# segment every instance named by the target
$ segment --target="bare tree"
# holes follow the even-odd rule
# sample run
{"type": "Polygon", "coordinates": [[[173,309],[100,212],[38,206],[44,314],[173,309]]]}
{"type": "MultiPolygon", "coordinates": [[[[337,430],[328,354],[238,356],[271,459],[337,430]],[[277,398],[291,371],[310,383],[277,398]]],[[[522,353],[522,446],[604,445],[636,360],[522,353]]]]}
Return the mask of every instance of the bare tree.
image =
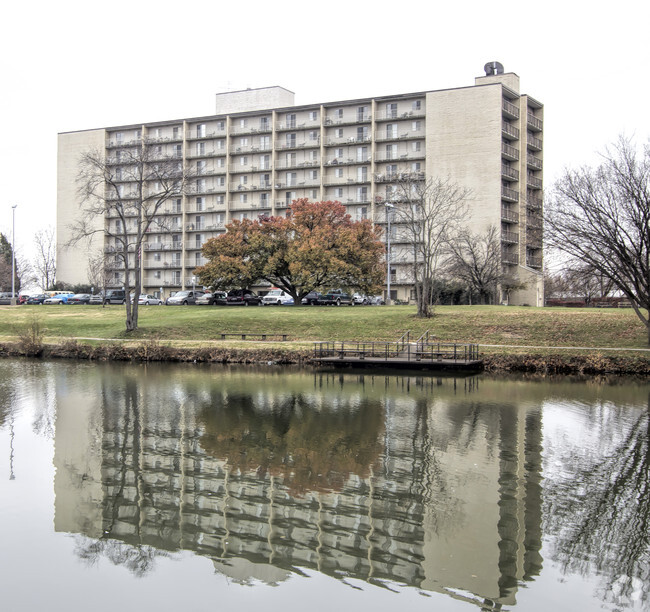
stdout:
{"type": "Polygon", "coordinates": [[[36,249],[36,254],[34,262],[34,270],[41,288],[44,290],[52,286],[55,281],[56,275],[56,247],[55,230],[53,226],[49,226],[44,229],[37,231],[34,237],[34,242],[36,249]]]}
{"type": "Polygon", "coordinates": [[[443,261],[445,250],[451,239],[458,231],[463,216],[466,210],[466,201],[469,195],[468,190],[449,180],[435,179],[423,180],[419,173],[399,175],[393,186],[387,190],[386,201],[391,202],[396,231],[400,241],[406,243],[409,254],[411,275],[415,290],[418,317],[432,317],[433,287],[443,261]]]}
{"type": "Polygon", "coordinates": [[[109,282],[109,266],[106,255],[103,252],[89,258],[87,270],[88,280],[89,284],[96,290],[100,290],[105,296],[106,288],[109,282]]]}
{"type": "Polygon", "coordinates": [[[71,245],[100,233],[105,237],[104,243],[113,255],[112,267],[123,271],[123,285],[125,293],[126,321],[126,332],[135,331],[138,325],[138,299],[129,300],[132,288],[136,296],[141,293],[142,277],[142,251],[147,231],[151,228],[170,230],[162,214],[162,206],[169,200],[182,195],[188,177],[181,160],[173,156],[160,154],[154,144],[141,140],[134,146],[127,146],[116,150],[114,156],[106,157],[103,150],[88,151],[80,157],[77,181],[82,210],[77,223],[72,226],[71,245]],[[103,227],[97,228],[97,218],[103,220],[103,227]]]}
{"type": "Polygon", "coordinates": [[[497,293],[498,286],[504,278],[503,267],[501,261],[501,245],[499,233],[495,226],[490,226],[484,233],[474,233],[466,227],[460,230],[454,240],[450,240],[447,244],[448,257],[446,263],[447,269],[452,276],[460,281],[472,292],[477,293],[482,304],[488,303],[497,293]]]}
{"type": "Polygon", "coordinates": [[[621,137],[617,143],[603,155],[603,161],[598,167],[567,171],[556,183],[546,208],[545,227],[547,243],[570,256],[573,266],[582,263],[609,280],[626,295],[639,318],[646,327],[650,345],[650,145],[645,145],[640,155],[631,142],[621,137]]]}

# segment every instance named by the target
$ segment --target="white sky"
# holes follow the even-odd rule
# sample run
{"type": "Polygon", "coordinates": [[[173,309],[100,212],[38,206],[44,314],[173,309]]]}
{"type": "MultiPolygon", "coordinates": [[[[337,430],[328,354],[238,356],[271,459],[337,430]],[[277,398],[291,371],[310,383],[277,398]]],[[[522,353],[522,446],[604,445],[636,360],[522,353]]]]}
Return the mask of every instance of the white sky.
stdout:
{"type": "Polygon", "coordinates": [[[1,109],[5,145],[0,149],[0,167],[3,195],[0,205],[0,231],[10,238],[13,203],[16,208],[16,251],[30,254],[35,230],[56,222],[56,136],[60,132],[214,114],[216,92],[277,84],[295,92],[297,105],[472,85],[486,62],[496,60],[521,77],[521,92],[530,94],[545,105],[545,183],[548,188],[564,167],[596,162],[595,154],[623,133],[645,142],[650,135],[648,92],[650,3],[645,0],[609,2],[563,0],[493,2],[412,0],[406,3],[331,0],[327,2],[186,0],[182,2],[122,0],[101,3],[75,0],[37,1],[4,8],[0,33],[1,109]]]}

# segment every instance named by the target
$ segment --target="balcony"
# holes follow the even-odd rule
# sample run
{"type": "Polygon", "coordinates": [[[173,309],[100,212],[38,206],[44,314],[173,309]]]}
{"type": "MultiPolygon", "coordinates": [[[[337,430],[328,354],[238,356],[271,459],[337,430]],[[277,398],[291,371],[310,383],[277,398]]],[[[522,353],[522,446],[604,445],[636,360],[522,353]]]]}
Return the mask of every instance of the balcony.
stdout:
{"type": "Polygon", "coordinates": [[[519,181],[519,171],[512,167],[502,163],[502,168],[501,172],[502,178],[508,181],[519,181]]]}
{"type": "Polygon", "coordinates": [[[507,100],[503,99],[502,102],[502,110],[503,116],[511,119],[515,119],[515,120],[519,118],[519,108],[507,100]]]}
{"type": "Polygon", "coordinates": [[[503,264],[517,265],[519,262],[519,256],[517,253],[513,253],[508,251],[502,251],[501,258],[503,264]]]}
{"type": "Polygon", "coordinates": [[[529,172],[527,176],[527,184],[529,188],[540,190],[542,189],[543,185],[542,179],[536,177],[529,172]]]}
{"type": "Polygon", "coordinates": [[[297,118],[295,121],[289,120],[291,121],[276,122],[276,130],[278,131],[301,130],[320,128],[320,121],[317,119],[313,120],[305,119],[301,119],[297,118]]]}
{"type": "Polygon", "coordinates": [[[331,137],[327,139],[326,146],[350,145],[363,144],[367,144],[371,142],[371,138],[368,134],[363,136],[353,136],[331,137]]]}
{"type": "Polygon", "coordinates": [[[501,207],[501,220],[511,223],[519,223],[519,213],[507,207],[501,207]]]}
{"type": "Polygon", "coordinates": [[[519,129],[512,125],[504,121],[502,124],[502,136],[507,140],[519,140],[519,129]]]}
{"type": "Polygon", "coordinates": [[[543,161],[533,155],[527,154],[527,166],[535,171],[541,171],[543,168],[543,161]]]}
{"type": "Polygon", "coordinates": [[[537,256],[527,255],[527,264],[529,267],[536,268],[542,268],[543,266],[543,258],[537,256]]]}
{"type": "Polygon", "coordinates": [[[276,142],[274,147],[276,151],[282,151],[305,148],[317,148],[321,146],[319,140],[303,140],[299,141],[295,140],[291,140],[287,142],[276,142]]]}
{"type": "Polygon", "coordinates": [[[502,150],[502,157],[511,161],[515,161],[519,160],[519,150],[512,146],[502,141],[501,152],[502,150]]]}
{"type": "Polygon", "coordinates": [[[527,127],[533,131],[540,132],[543,130],[543,121],[530,113],[527,113],[527,127]]]}
{"type": "Polygon", "coordinates": [[[360,113],[356,111],[352,111],[342,117],[334,116],[335,115],[325,117],[324,126],[330,126],[349,125],[372,122],[372,116],[369,112],[365,113],[360,113]]]}
{"type": "Polygon", "coordinates": [[[519,192],[513,189],[503,186],[502,186],[501,190],[501,194],[502,200],[513,202],[519,202],[519,192]]]}
{"type": "Polygon", "coordinates": [[[381,131],[375,132],[375,141],[378,142],[396,140],[400,140],[416,138],[424,138],[423,130],[397,129],[399,130],[381,131]]]}
{"type": "Polygon", "coordinates": [[[519,244],[519,234],[514,232],[501,230],[501,240],[503,243],[514,244],[519,244]]]}
{"type": "Polygon", "coordinates": [[[543,147],[543,141],[540,139],[533,136],[531,132],[528,132],[527,137],[527,143],[528,149],[535,151],[541,151],[543,147]]]}
{"type": "Polygon", "coordinates": [[[541,210],[543,206],[543,200],[529,192],[527,195],[526,202],[526,206],[532,210],[541,210]]]}

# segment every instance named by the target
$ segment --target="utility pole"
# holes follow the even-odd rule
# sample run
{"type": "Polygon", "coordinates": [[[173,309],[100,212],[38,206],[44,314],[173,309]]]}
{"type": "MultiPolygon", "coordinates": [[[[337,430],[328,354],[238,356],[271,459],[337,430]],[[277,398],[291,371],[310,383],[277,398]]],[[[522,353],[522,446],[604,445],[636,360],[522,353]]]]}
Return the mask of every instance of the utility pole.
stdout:
{"type": "Polygon", "coordinates": [[[12,279],[11,304],[14,307],[17,303],[15,292],[15,210],[18,205],[13,205],[12,208],[12,279]]]}

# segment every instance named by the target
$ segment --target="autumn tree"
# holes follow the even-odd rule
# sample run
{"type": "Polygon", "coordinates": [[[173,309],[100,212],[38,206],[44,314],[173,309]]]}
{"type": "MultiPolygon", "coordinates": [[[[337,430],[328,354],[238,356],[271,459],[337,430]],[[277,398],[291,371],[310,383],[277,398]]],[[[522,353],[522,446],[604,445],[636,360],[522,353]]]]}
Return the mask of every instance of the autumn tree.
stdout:
{"type": "Polygon", "coordinates": [[[395,224],[396,238],[405,244],[410,263],[410,269],[416,297],[417,313],[418,317],[429,317],[433,315],[432,304],[433,288],[441,270],[447,247],[460,228],[460,224],[467,210],[466,202],[470,194],[468,190],[449,180],[433,179],[422,180],[418,175],[412,177],[409,173],[399,176],[385,197],[390,206],[392,217],[395,224]]]}
{"type": "Polygon", "coordinates": [[[489,302],[497,293],[497,287],[504,278],[503,267],[501,261],[501,246],[499,233],[495,226],[491,226],[484,232],[474,233],[468,228],[461,229],[454,238],[447,243],[447,253],[446,268],[448,273],[455,279],[461,281],[470,291],[470,297],[473,292],[478,294],[480,302],[484,304],[489,302]]]}
{"type": "Polygon", "coordinates": [[[621,138],[603,157],[602,163],[594,168],[587,167],[576,170],[569,170],[557,181],[545,207],[545,237],[549,245],[566,254],[572,267],[586,266],[612,282],[617,289],[624,293],[647,330],[650,345],[650,147],[647,143],[639,153],[628,139],[621,138]]]}
{"type": "Polygon", "coordinates": [[[342,204],[330,201],[310,203],[306,198],[293,202],[287,217],[262,217],[257,220],[232,221],[225,234],[206,241],[202,250],[208,262],[194,271],[204,285],[226,290],[241,287],[248,287],[262,280],[285,291],[294,298],[294,305],[300,305],[303,297],[313,290],[340,287],[352,288],[365,293],[375,293],[383,283],[384,272],[382,262],[384,247],[380,240],[380,231],[367,220],[353,221],[342,204]]]}
{"type": "Polygon", "coordinates": [[[166,229],[166,217],[161,214],[163,205],[171,199],[182,196],[188,177],[180,159],[158,152],[157,147],[145,140],[138,140],[135,144],[116,150],[114,156],[107,158],[101,150],[91,150],[81,155],[77,180],[81,209],[78,220],[72,227],[71,245],[100,234],[107,240],[103,240],[113,255],[112,266],[123,271],[123,285],[127,298],[125,302],[127,332],[136,330],[138,325],[138,299],[131,301],[128,297],[132,290],[137,297],[141,292],[142,251],[147,231],[151,228],[166,229]]]}

